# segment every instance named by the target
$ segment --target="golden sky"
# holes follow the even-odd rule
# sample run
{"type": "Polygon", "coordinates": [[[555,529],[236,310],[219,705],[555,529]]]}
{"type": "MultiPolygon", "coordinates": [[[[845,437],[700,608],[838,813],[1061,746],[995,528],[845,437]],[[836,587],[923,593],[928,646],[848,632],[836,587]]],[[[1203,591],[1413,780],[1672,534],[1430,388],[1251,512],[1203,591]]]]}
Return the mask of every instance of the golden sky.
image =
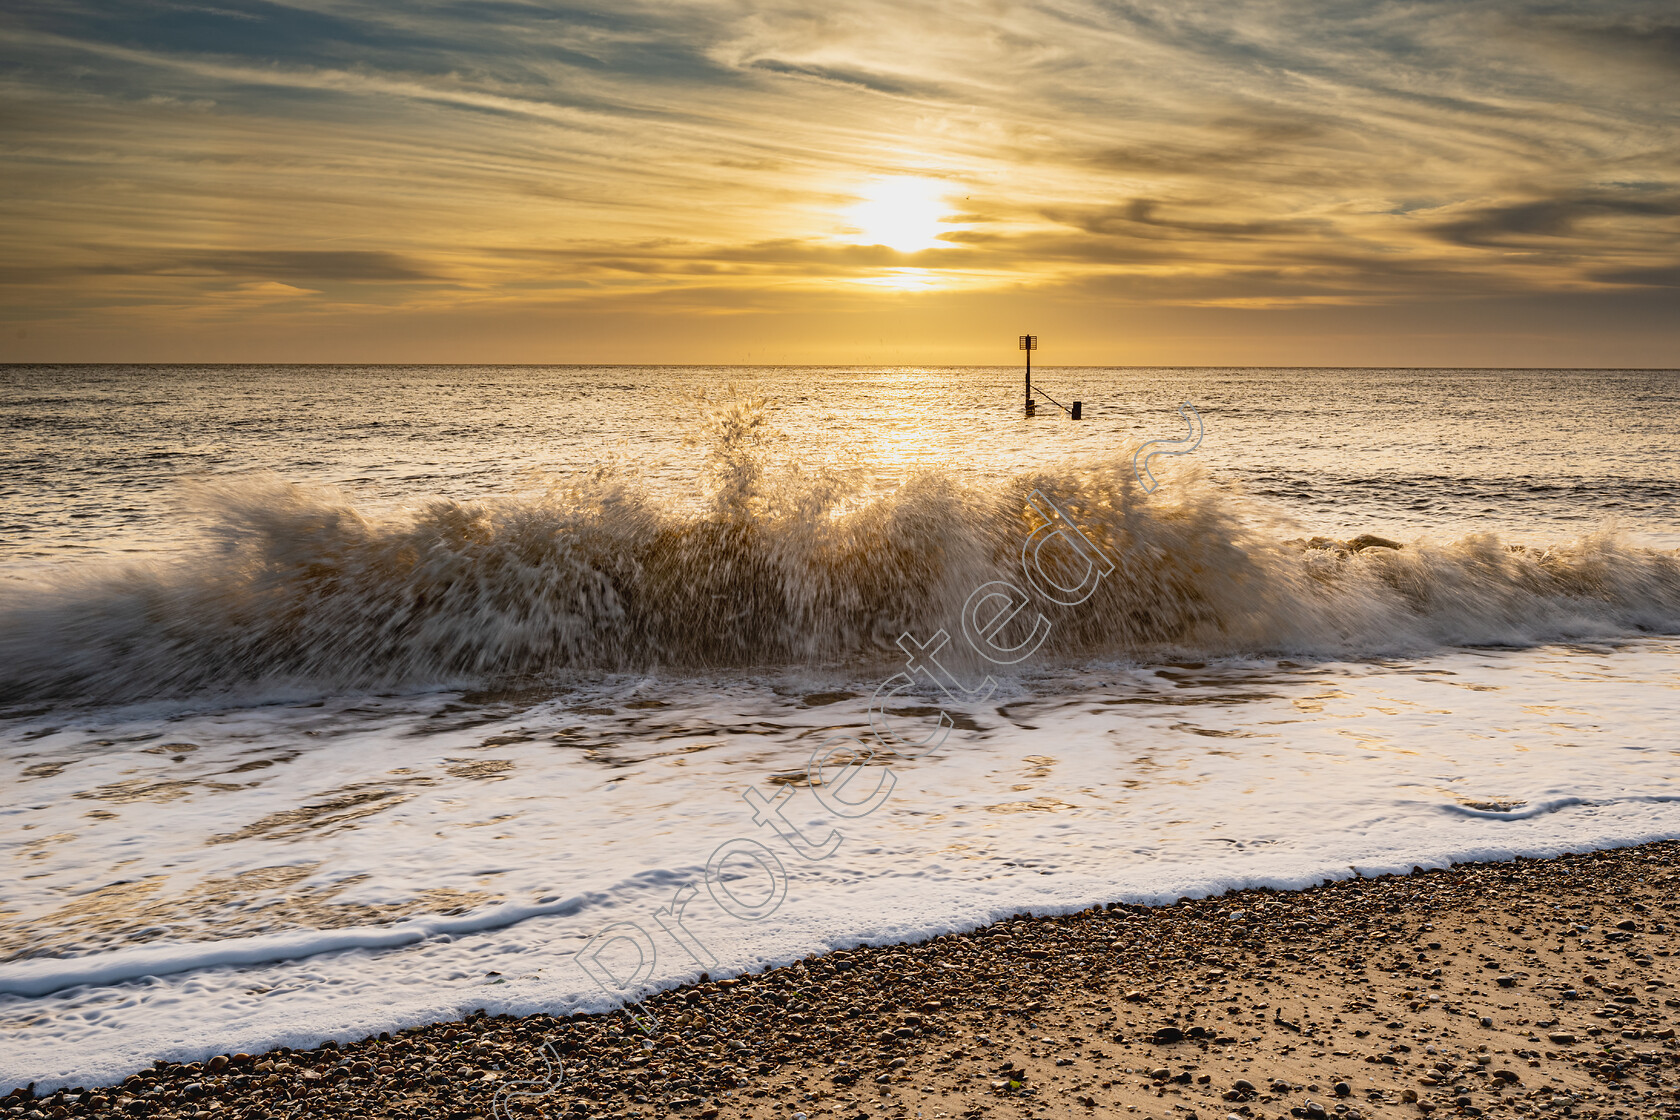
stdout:
{"type": "Polygon", "coordinates": [[[261,0],[10,0],[0,16],[1,360],[1013,364],[1016,333],[1039,332],[1042,364],[1680,365],[1680,12],[1664,2],[1351,2],[873,0],[593,2],[272,3],[261,0]]]}

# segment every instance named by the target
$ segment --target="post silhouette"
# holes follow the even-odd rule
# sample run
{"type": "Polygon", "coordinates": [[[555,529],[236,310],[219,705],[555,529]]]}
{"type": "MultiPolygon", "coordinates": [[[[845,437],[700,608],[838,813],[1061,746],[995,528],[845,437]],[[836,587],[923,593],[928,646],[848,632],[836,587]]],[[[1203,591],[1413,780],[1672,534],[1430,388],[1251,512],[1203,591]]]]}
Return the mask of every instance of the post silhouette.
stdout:
{"type": "Polygon", "coordinates": [[[1019,336],[1018,348],[1026,353],[1025,386],[1025,413],[1030,416],[1035,414],[1035,404],[1032,393],[1031,376],[1031,352],[1037,348],[1038,342],[1036,335],[1027,334],[1019,336]]]}

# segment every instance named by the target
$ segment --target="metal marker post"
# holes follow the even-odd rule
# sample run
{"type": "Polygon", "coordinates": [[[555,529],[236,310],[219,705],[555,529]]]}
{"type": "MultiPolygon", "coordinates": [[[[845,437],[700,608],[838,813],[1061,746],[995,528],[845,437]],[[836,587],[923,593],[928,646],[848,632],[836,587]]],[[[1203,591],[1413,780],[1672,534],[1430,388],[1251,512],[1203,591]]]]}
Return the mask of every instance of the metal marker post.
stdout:
{"type": "Polygon", "coordinates": [[[1035,403],[1032,396],[1031,375],[1031,352],[1037,348],[1038,342],[1036,335],[1027,334],[1019,336],[1019,349],[1026,352],[1025,395],[1025,413],[1032,416],[1035,412],[1035,403]]]}

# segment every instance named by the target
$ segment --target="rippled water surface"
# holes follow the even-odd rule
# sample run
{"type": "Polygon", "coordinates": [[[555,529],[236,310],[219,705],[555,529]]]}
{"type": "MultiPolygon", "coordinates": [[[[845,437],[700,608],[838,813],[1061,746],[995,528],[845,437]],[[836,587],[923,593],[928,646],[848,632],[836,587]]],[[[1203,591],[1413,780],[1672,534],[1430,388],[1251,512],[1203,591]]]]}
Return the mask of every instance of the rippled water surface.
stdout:
{"type": "Polygon", "coordinates": [[[693,446],[697,393],[733,387],[765,397],[790,453],[817,462],[857,460],[887,485],[924,466],[982,478],[1111,452],[1128,441],[1181,437],[1177,404],[1189,399],[1205,417],[1208,434],[1197,454],[1214,475],[1295,515],[1312,533],[1447,534],[1485,528],[1527,540],[1550,540],[1611,520],[1667,548],[1680,545],[1680,375],[1673,371],[1282,369],[1042,369],[1035,383],[1064,401],[1083,400],[1085,419],[1074,425],[1046,404],[1033,421],[1020,416],[1021,372],[1009,368],[299,367],[12,367],[0,368],[0,495],[5,499],[0,541],[5,568],[69,553],[154,552],[178,549],[194,523],[179,516],[180,482],[262,471],[341,487],[357,502],[384,507],[440,494],[467,500],[538,484],[528,473],[587,469],[617,454],[680,500],[692,495],[701,461],[693,446]]]}

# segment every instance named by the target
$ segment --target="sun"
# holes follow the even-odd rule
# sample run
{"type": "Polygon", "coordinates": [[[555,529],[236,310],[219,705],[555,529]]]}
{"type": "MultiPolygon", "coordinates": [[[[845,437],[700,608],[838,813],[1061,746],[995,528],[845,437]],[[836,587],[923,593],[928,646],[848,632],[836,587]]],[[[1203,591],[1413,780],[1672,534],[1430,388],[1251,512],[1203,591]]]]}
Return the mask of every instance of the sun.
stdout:
{"type": "Polygon", "coordinates": [[[913,252],[942,245],[938,235],[947,228],[942,221],[950,214],[942,198],[946,186],[935,180],[903,177],[878,180],[864,189],[861,201],[847,211],[846,216],[857,230],[859,243],[883,245],[901,252],[913,252]]]}

